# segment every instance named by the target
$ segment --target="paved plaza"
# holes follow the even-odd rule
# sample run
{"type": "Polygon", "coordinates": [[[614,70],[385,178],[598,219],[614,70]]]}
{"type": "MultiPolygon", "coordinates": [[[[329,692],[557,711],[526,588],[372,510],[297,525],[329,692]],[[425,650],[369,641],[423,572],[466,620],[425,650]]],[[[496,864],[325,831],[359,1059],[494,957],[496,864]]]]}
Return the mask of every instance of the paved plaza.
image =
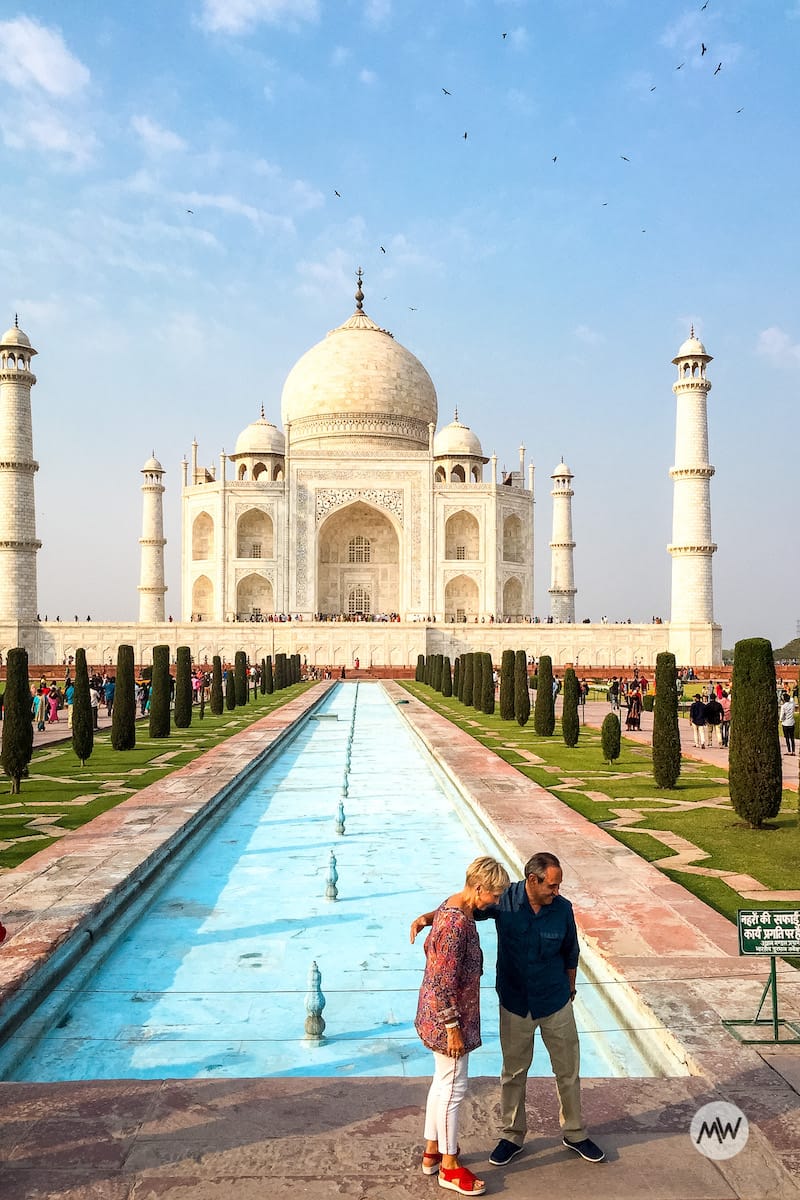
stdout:
{"type": "MultiPolygon", "coordinates": [[[[474,1079],[464,1108],[461,1132],[465,1163],[488,1182],[487,1194],[526,1200],[537,1194],[573,1200],[800,1200],[800,1047],[741,1046],[721,1025],[721,1019],[754,1015],[767,973],[764,962],[738,958],[735,927],[657,870],[414,698],[399,709],[470,798],[481,818],[517,863],[545,846],[560,856],[565,868],[564,892],[575,904],[586,958],[598,977],[625,983],[641,1022],[663,1027],[657,1038],[690,1068],[688,1075],[641,1079],[592,1079],[584,1082],[585,1118],[609,1160],[600,1166],[584,1162],[561,1147],[553,1080],[532,1078],[528,1088],[530,1135],[523,1154],[505,1169],[486,1161],[497,1137],[498,1091],[496,1078],[474,1079]],[[736,1103],[751,1124],[746,1148],[730,1159],[714,1161],[697,1152],[687,1132],[695,1111],[713,1099],[736,1103]]],[[[422,1176],[419,1165],[425,1080],[272,1078],[257,1080],[139,1081],[0,1085],[0,1195],[5,1200],[53,1198],[116,1200],[200,1200],[298,1197],[374,1199],[439,1196],[436,1180],[422,1176]]],[[[146,870],[165,842],[194,820],[223,783],[240,772],[265,746],[284,737],[288,727],[329,685],[322,684],[269,715],[204,756],[0,876],[0,907],[13,934],[0,954],[0,1000],[12,998],[32,967],[53,953],[71,931],[97,921],[119,881],[146,870]]],[[[782,1015],[800,1019],[800,989],[794,971],[781,967],[782,1015]]],[[[392,696],[409,699],[396,683],[387,684],[392,696]]]]}

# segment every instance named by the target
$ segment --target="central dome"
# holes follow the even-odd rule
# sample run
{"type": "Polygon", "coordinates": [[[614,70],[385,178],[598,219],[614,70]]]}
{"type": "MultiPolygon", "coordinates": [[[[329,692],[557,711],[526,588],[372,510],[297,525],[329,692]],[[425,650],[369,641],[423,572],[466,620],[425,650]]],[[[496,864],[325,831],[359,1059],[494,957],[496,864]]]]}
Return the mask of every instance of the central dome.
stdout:
{"type": "Polygon", "coordinates": [[[291,370],[283,388],[281,406],[284,429],[291,425],[291,445],[302,443],[307,450],[328,447],[332,439],[356,439],[361,446],[421,450],[428,449],[428,426],[437,422],[437,398],[432,380],[419,360],[361,310],[360,286],[356,313],[303,355],[291,370]]]}

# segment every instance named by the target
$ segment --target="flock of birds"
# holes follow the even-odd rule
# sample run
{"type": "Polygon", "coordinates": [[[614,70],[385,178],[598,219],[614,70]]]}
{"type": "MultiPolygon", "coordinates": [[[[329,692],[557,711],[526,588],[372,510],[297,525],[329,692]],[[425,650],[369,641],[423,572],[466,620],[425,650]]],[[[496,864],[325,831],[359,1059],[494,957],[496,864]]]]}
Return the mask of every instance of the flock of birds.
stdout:
{"type": "MultiPolygon", "coordinates": [[[[701,60],[708,53],[710,48],[701,40],[700,49],[701,60]]],[[[714,77],[720,74],[723,68],[723,62],[719,61],[713,71],[714,77]]],[[[441,91],[445,97],[452,97],[453,93],[447,88],[442,86],[441,91]]],[[[675,71],[681,71],[686,65],[686,59],[675,67],[675,71]]],[[[705,0],[699,11],[703,12],[708,8],[710,0],[705,0]]],[[[342,199],[342,194],[338,189],[333,189],[333,194],[337,199],[342,199]]],[[[620,159],[627,163],[631,162],[630,157],[624,154],[620,154],[620,159]]],[[[552,156],[552,164],[558,163],[558,153],[552,156]]],[[[379,249],[384,256],[387,252],[384,246],[380,244],[379,249]]],[[[410,312],[418,312],[418,307],[408,306],[410,312]]],[[[651,93],[657,91],[657,85],[653,85],[649,89],[651,93]]],[[[508,36],[508,32],[502,32],[501,37],[505,41],[508,36]]],[[[468,140],[468,131],[464,131],[463,136],[464,141],[468,140]]],[[[742,113],[744,108],[735,109],[737,115],[742,113]]],[[[603,201],[601,207],[608,207],[608,201],[603,201]]],[[[187,214],[194,215],[193,210],[186,209],[187,214]]],[[[641,233],[647,233],[646,229],[642,229],[641,233]]],[[[389,297],[383,297],[385,301],[389,297]]]]}

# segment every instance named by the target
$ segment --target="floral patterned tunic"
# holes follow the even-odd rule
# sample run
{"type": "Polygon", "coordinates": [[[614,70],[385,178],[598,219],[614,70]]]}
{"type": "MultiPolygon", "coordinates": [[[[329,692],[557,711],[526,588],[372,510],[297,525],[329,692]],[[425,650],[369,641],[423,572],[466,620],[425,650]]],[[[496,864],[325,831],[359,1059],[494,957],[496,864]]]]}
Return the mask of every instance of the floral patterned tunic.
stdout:
{"type": "Polygon", "coordinates": [[[483,957],[474,920],[460,909],[443,904],[435,911],[432,929],[425,942],[426,967],[420,991],[415,1027],[424,1045],[435,1052],[445,1053],[447,1048],[446,1022],[459,1021],[466,1052],[470,1052],[481,1045],[480,1028],[480,981],[483,965],[483,957]]]}

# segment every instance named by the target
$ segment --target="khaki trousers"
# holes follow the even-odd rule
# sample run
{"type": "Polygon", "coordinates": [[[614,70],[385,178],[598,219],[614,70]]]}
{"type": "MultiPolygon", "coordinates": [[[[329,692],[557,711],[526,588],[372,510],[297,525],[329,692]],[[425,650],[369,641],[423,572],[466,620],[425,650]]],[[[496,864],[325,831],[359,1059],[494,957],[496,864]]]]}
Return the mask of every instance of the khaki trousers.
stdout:
{"type": "Polygon", "coordinates": [[[501,1080],[501,1111],[502,1137],[522,1146],[527,1130],[526,1097],[527,1076],[533,1057],[535,1031],[539,1029],[555,1075],[560,1103],[559,1118],[562,1134],[572,1141],[580,1141],[588,1136],[582,1120],[579,1071],[580,1063],[580,1049],[572,1002],[568,1002],[561,1010],[542,1018],[520,1017],[500,1007],[500,1038],[503,1058],[501,1080]]]}

